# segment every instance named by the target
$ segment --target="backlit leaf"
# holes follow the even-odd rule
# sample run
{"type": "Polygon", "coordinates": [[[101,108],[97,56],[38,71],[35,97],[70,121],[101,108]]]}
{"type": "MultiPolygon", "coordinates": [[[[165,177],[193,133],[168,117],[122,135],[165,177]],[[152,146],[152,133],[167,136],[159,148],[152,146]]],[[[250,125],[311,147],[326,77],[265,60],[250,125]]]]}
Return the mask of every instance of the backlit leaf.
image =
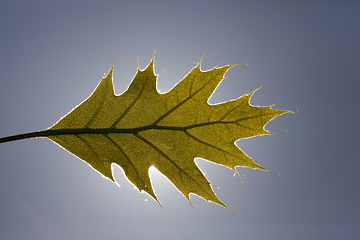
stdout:
{"type": "Polygon", "coordinates": [[[89,164],[106,178],[114,181],[111,164],[115,163],[123,169],[127,178],[137,187],[139,191],[144,191],[159,202],[154,192],[149,176],[149,167],[155,167],[170,180],[183,195],[190,201],[189,194],[193,193],[207,200],[218,204],[228,209],[217,197],[213,191],[210,183],[194,162],[195,157],[199,157],[235,170],[235,166],[239,166],[268,171],[256,163],[239,149],[235,144],[235,140],[261,135],[271,134],[263,128],[270,120],[289,111],[275,110],[271,106],[263,107],[252,106],[248,103],[255,90],[235,100],[213,105],[208,104],[208,100],[218,85],[224,78],[225,73],[234,65],[216,67],[208,71],[200,71],[200,62],[170,91],[161,95],[157,90],[157,76],[154,72],[154,56],[148,66],[143,70],[139,69],[129,87],[123,94],[118,96],[114,94],[113,79],[113,67],[101,81],[91,96],[65,116],[49,129],[35,133],[25,134],[1,139],[1,143],[28,137],[47,137],[89,164]]]}

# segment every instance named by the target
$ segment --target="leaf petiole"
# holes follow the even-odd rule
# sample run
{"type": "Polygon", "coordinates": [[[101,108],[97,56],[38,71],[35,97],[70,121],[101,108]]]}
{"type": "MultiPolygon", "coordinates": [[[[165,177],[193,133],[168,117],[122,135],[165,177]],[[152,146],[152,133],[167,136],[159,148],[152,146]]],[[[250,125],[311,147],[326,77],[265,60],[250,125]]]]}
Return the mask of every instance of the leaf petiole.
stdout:
{"type": "Polygon", "coordinates": [[[44,137],[48,136],[49,132],[48,131],[50,130],[45,130],[41,131],[33,132],[22,134],[21,134],[10,136],[0,138],[0,143],[10,142],[20,140],[27,139],[31,138],[44,137]]]}

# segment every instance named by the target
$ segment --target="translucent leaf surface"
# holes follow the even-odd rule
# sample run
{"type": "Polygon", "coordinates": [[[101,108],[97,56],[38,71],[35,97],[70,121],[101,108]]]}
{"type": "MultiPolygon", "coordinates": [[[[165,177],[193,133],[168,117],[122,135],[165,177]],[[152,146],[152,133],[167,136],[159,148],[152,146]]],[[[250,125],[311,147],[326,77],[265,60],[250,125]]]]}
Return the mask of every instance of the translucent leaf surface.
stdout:
{"type": "Polygon", "coordinates": [[[104,176],[114,181],[111,167],[112,163],[118,164],[124,171],[128,179],[141,191],[145,191],[158,201],[158,199],[153,190],[149,176],[149,167],[154,166],[170,180],[189,201],[189,194],[193,193],[207,200],[226,207],[215,195],[208,180],[193,161],[197,156],[235,170],[236,166],[267,170],[256,163],[239,149],[235,144],[236,140],[270,133],[264,130],[264,125],[272,119],[289,111],[275,110],[270,107],[255,107],[248,103],[254,91],[235,100],[213,105],[208,104],[208,100],[211,95],[231,66],[216,67],[208,71],[200,71],[200,63],[196,66],[169,93],[161,94],[157,91],[157,77],[154,73],[154,56],[149,65],[143,70],[138,69],[137,73],[127,90],[121,95],[115,96],[112,79],[113,69],[103,78],[91,96],[65,116],[48,130],[49,138],[67,150],[85,161],[104,176]]]}

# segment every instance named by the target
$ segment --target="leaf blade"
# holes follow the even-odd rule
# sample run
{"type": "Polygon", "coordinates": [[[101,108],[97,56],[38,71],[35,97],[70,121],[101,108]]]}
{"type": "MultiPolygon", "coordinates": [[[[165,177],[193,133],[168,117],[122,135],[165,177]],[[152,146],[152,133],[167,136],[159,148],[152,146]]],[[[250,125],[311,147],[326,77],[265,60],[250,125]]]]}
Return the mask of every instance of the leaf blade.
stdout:
{"type": "Polygon", "coordinates": [[[157,77],[154,72],[154,56],[144,71],[139,69],[129,87],[123,94],[118,96],[114,94],[113,79],[113,66],[94,91],[87,99],[47,130],[59,134],[49,134],[47,137],[87,163],[105,177],[114,181],[110,164],[114,163],[122,167],[127,178],[141,191],[145,191],[157,201],[159,201],[152,187],[148,171],[151,166],[155,167],[170,180],[181,193],[190,201],[189,194],[193,193],[207,200],[218,204],[230,210],[224,203],[219,200],[213,191],[209,182],[193,161],[197,156],[235,170],[235,166],[240,166],[269,171],[256,163],[234,144],[236,140],[260,135],[272,134],[263,128],[270,120],[289,111],[275,110],[270,107],[256,107],[250,105],[250,99],[255,91],[234,100],[214,105],[209,105],[208,100],[223,79],[225,74],[233,65],[228,65],[206,71],[200,71],[200,63],[196,66],[170,91],[162,95],[156,89],[157,77]]]}

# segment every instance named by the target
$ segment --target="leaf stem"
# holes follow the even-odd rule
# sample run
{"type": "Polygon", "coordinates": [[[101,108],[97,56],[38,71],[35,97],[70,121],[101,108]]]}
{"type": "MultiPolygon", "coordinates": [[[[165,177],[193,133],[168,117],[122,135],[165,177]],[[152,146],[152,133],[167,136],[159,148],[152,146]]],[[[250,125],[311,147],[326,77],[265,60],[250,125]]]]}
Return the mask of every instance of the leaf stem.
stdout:
{"type": "Polygon", "coordinates": [[[49,135],[49,134],[48,130],[44,130],[42,131],[32,132],[28,133],[15,135],[11,136],[5,137],[0,138],[0,143],[10,142],[20,140],[32,138],[41,137],[45,137],[49,135]]]}

